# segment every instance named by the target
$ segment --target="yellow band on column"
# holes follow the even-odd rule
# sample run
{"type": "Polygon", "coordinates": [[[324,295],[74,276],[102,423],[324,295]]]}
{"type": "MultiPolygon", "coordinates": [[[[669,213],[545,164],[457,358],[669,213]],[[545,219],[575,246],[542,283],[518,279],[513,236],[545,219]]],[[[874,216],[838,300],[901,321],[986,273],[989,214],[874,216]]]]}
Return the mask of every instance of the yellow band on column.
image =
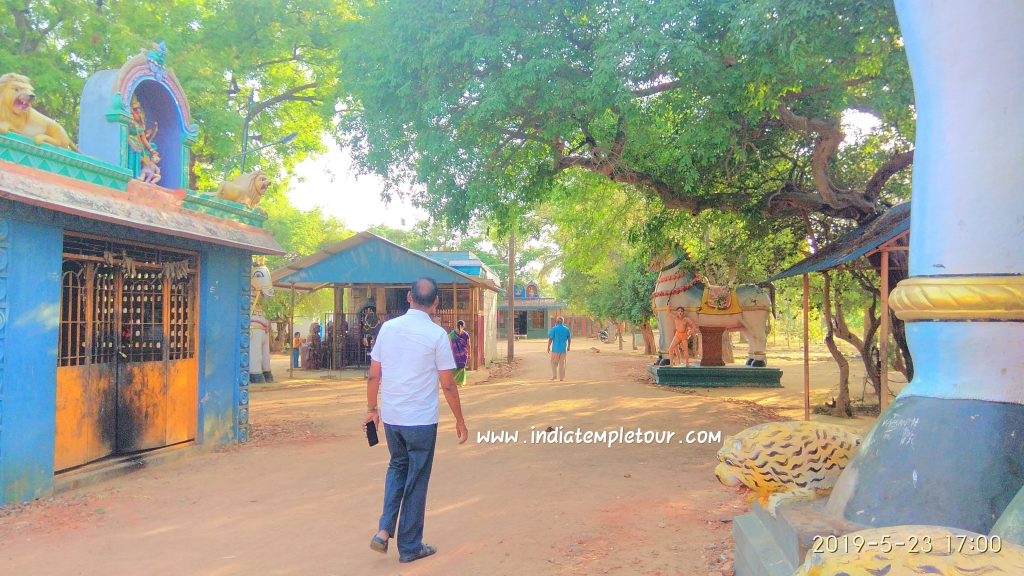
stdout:
{"type": "Polygon", "coordinates": [[[899,318],[906,321],[925,320],[960,320],[991,321],[1024,320],[1024,276],[956,276],[952,277],[915,277],[904,280],[891,292],[889,305],[899,318]]]}

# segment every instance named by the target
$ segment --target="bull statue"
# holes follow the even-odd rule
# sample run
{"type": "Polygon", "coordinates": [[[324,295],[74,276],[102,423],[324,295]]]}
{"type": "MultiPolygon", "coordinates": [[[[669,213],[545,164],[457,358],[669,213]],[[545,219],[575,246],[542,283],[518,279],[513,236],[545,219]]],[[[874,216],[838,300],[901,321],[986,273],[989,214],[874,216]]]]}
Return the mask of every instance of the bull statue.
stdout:
{"type": "Polygon", "coordinates": [[[659,275],[652,298],[660,333],[659,351],[666,359],[670,353],[669,345],[675,332],[672,312],[683,307],[685,317],[692,321],[699,327],[714,327],[743,333],[749,344],[746,366],[766,367],[766,349],[769,318],[772,312],[772,301],[768,290],[755,285],[740,285],[733,289],[711,286],[700,276],[683,268],[684,256],[656,259],[652,266],[652,271],[658,271],[659,275]]]}
{"type": "Polygon", "coordinates": [[[250,383],[258,383],[273,382],[273,377],[271,371],[270,356],[271,322],[266,318],[260,302],[261,297],[271,297],[275,294],[272,285],[271,272],[262,259],[258,259],[252,269],[251,278],[252,303],[250,311],[250,334],[249,363],[250,383]]]}

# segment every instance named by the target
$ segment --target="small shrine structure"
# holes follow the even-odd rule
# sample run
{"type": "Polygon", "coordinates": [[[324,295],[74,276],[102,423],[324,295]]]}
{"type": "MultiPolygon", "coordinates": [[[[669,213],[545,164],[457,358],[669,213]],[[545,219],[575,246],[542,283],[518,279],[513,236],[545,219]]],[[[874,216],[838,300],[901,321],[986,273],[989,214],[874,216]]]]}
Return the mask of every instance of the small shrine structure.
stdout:
{"type": "MultiPolygon", "coordinates": [[[[253,254],[281,254],[281,248],[261,226],[266,216],[252,207],[265,187],[248,196],[249,206],[187,189],[191,147],[197,133],[182,86],[166,66],[167,50],[161,45],[143,51],[119,69],[101,71],[89,78],[83,90],[77,152],[60,125],[31,109],[31,99],[0,98],[12,110],[0,111],[15,118],[29,108],[32,115],[24,125],[0,122],[0,312],[0,505],[34,499],[79,481],[83,474],[193,445],[216,446],[246,441],[248,436],[250,285],[253,254]]],[[[31,91],[30,79],[15,73],[0,75],[0,91],[31,91]]]]}
{"type": "MultiPolygon", "coordinates": [[[[557,317],[562,316],[566,325],[574,336],[594,337],[601,328],[600,324],[589,318],[573,315],[565,304],[555,298],[543,296],[537,282],[530,282],[524,285],[516,285],[513,296],[514,309],[512,320],[516,338],[539,339],[547,339],[551,327],[555,325],[557,317]]],[[[509,299],[505,298],[498,303],[497,328],[499,335],[507,336],[508,332],[507,324],[509,316],[508,309],[509,299]]]]}
{"type": "Polygon", "coordinates": [[[326,325],[314,324],[308,332],[305,326],[295,326],[289,331],[310,334],[310,349],[303,359],[303,369],[338,369],[366,365],[380,325],[389,319],[406,313],[409,307],[406,297],[412,281],[423,276],[434,278],[438,285],[439,305],[433,320],[447,330],[453,330],[461,319],[470,336],[469,370],[475,370],[496,358],[496,334],[497,276],[471,253],[434,251],[417,252],[366,231],[271,272],[274,287],[293,293],[293,312],[295,291],[307,293],[327,288],[333,292],[334,309],[325,316],[326,325]]]}

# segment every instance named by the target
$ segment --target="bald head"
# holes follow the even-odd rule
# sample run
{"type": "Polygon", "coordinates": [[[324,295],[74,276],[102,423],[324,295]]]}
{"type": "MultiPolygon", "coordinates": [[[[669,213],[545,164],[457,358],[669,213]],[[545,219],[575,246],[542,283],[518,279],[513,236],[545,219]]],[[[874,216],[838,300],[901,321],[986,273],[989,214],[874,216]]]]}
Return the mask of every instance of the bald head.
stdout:
{"type": "Polygon", "coordinates": [[[436,283],[432,278],[422,277],[412,283],[409,294],[410,300],[410,304],[417,308],[428,309],[435,305],[438,296],[436,283]]]}

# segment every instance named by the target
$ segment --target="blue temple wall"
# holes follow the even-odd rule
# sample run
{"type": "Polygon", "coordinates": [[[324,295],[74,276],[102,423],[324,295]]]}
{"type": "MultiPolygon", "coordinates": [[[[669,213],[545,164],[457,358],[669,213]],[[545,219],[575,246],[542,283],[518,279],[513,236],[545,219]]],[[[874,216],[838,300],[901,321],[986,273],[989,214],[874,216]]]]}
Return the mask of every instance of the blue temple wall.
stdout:
{"type": "Polygon", "coordinates": [[[78,138],[78,146],[82,154],[95,158],[112,165],[123,167],[127,166],[127,158],[122,141],[122,126],[116,120],[106,117],[115,101],[114,86],[119,74],[119,70],[105,70],[94,74],[86,81],[80,105],[80,118],[78,138]]]}
{"type": "Polygon", "coordinates": [[[3,387],[0,393],[2,428],[0,432],[0,502],[26,501],[45,495],[52,490],[56,409],[56,361],[59,324],[60,276],[63,239],[61,228],[41,223],[7,218],[0,208],[0,218],[8,231],[5,288],[6,318],[0,355],[3,359],[3,387]]]}
{"type": "Polygon", "coordinates": [[[59,331],[63,237],[65,231],[86,233],[129,242],[138,242],[193,251],[200,255],[199,332],[198,358],[199,362],[197,443],[213,447],[246,439],[248,427],[248,359],[248,297],[251,256],[248,252],[80,218],[0,199],[0,505],[26,501],[52,493],[53,483],[56,401],[57,348],[59,331]]]}
{"type": "Polygon", "coordinates": [[[237,421],[239,415],[235,407],[239,405],[241,393],[239,388],[248,386],[248,358],[242,359],[243,349],[248,350],[248,320],[247,298],[243,300],[243,290],[248,292],[251,263],[250,257],[239,258],[237,252],[226,250],[210,250],[202,253],[200,287],[202,305],[199,318],[200,343],[199,358],[199,421],[197,431],[197,442],[213,446],[231,443],[238,438],[237,421]]]}

